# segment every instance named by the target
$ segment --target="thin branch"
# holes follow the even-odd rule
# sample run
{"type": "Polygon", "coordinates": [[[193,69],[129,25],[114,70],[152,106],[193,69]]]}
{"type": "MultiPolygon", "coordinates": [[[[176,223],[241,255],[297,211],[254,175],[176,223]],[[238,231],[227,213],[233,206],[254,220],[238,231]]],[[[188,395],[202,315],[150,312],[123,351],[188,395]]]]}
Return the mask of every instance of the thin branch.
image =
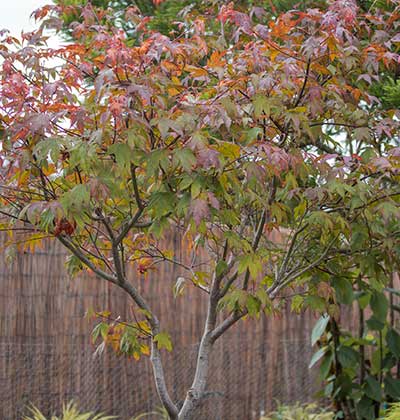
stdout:
{"type": "Polygon", "coordinates": [[[291,257],[298,235],[302,232],[307,228],[308,224],[306,223],[305,225],[298,229],[297,229],[293,235],[289,248],[282,262],[281,266],[279,270],[279,278],[285,272],[288,264],[289,258],[291,257]]]}
{"type": "Polygon", "coordinates": [[[63,235],[59,235],[55,237],[68,249],[85,265],[89,268],[100,277],[114,284],[117,284],[117,278],[114,276],[100,269],[86,257],[82,251],[77,247],[73,243],[71,239],[63,235]]]}
{"type": "Polygon", "coordinates": [[[133,227],[141,228],[145,228],[151,226],[152,222],[148,222],[138,223],[138,221],[141,216],[143,212],[143,209],[139,208],[135,214],[130,220],[125,223],[120,233],[115,239],[116,244],[119,244],[126,236],[133,227]]]}
{"type": "Polygon", "coordinates": [[[221,336],[239,320],[244,316],[247,314],[247,310],[241,310],[243,311],[233,313],[215,328],[214,329],[211,334],[211,338],[212,342],[214,342],[221,336]]]}
{"type": "MultiPolygon", "coordinates": [[[[264,209],[257,228],[255,236],[253,240],[252,247],[253,252],[255,252],[259,244],[263,231],[266,221],[266,210],[264,209]]],[[[243,284],[243,290],[247,290],[250,276],[250,270],[247,268],[245,275],[245,278],[243,284]]]]}
{"type": "Polygon", "coordinates": [[[17,193],[20,194],[34,195],[44,198],[44,194],[33,191],[19,189],[3,185],[0,185],[0,189],[3,189],[12,191],[17,193]]]}
{"type": "Polygon", "coordinates": [[[92,244],[96,250],[100,259],[106,264],[107,268],[111,271],[113,271],[111,266],[107,260],[107,259],[103,253],[102,253],[97,244],[97,231],[96,233],[96,237],[93,237],[92,232],[87,228],[89,227],[85,226],[85,229],[88,234],[90,240],[92,244]]]}
{"type": "MultiPolygon", "coordinates": [[[[153,366],[153,370],[157,391],[163,405],[171,418],[175,419],[178,414],[178,409],[170,397],[165,380],[165,375],[161,359],[161,355],[154,338],[151,343],[151,361],[153,366]]],[[[118,283],[118,285],[127,292],[138,306],[143,310],[150,325],[153,337],[157,335],[160,331],[160,324],[156,316],[152,312],[147,303],[134,286],[127,282],[125,281],[118,283]]]]}
{"type": "Polygon", "coordinates": [[[143,210],[144,206],[140,197],[137,181],[136,175],[136,171],[137,167],[136,166],[132,164],[131,167],[131,176],[134,192],[135,198],[137,205],[138,209],[143,210]]]}
{"type": "Polygon", "coordinates": [[[309,76],[311,61],[310,57],[307,61],[305,75],[302,87],[300,92],[294,105],[294,108],[296,108],[299,104],[303,97],[308,80],[309,76]]]}
{"type": "Polygon", "coordinates": [[[339,235],[336,235],[327,246],[322,254],[312,263],[303,268],[299,271],[287,276],[280,281],[278,285],[272,286],[267,291],[271,298],[274,298],[279,291],[300,276],[313,268],[315,268],[320,262],[324,260],[332,246],[337,239],[339,235]]]}
{"type": "MultiPolygon", "coordinates": [[[[111,321],[114,323],[120,324],[133,329],[141,333],[147,338],[153,337],[152,336],[148,331],[144,329],[124,321],[119,320],[119,318],[113,318],[104,315],[99,312],[95,312],[94,315],[98,318],[104,319],[110,322],[111,321]]],[[[137,321],[136,322],[139,324],[137,321]]]]}
{"type": "Polygon", "coordinates": [[[220,298],[221,298],[226,295],[232,284],[234,283],[238,276],[238,271],[236,271],[225,283],[223,288],[220,292],[220,298]]]}
{"type": "Polygon", "coordinates": [[[319,122],[313,122],[308,125],[311,127],[318,126],[329,125],[343,127],[354,128],[352,129],[361,128],[369,128],[368,125],[359,125],[347,123],[331,122],[326,121],[323,121],[319,122]]]}

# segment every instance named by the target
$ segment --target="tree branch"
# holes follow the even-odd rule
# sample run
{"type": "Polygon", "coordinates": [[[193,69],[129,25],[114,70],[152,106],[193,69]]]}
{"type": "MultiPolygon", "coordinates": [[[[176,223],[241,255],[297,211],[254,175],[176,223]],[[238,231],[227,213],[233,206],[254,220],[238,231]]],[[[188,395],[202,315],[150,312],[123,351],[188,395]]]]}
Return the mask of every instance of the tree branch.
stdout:
{"type": "Polygon", "coordinates": [[[247,314],[247,310],[241,310],[243,311],[233,313],[221,323],[213,330],[211,334],[211,338],[212,342],[214,342],[221,336],[240,319],[247,314]]]}
{"type": "Polygon", "coordinates": [[[114,263],[116,266],[117,276],[110,275],[97,267],[85,256],[83,252],[74,245],[70,239],[60,234],[57,239],[79,259],[85,265],[102,278],[120,287],[129,295],[139,308],[143,310],[151,328],[153,339],[151,343],[151,360],[153,368],[153,372],[158,394],[163,405],[172,419],[177,418],[178,410],[169,395],[166,384],[165,375],[162,364],[160,353],[154,338],[160,331],[160,325],[158,319],[152,312],[150,307],[134,286],[127,282],[122,272],[118,272],[117,265],[120,256],[113,255],[114,263]]]}
{"type": "Polygon", "coordinates": [[[289,274],[276,284],[273,284],[267,291],[267,292],[272,300],[280,290],[305,273],[318,265],[321,261],[325,259],[334,242],[337,240],[338,236],[336,235],[327,246],[324,251],[315,261],[303,268],[299,271],[297,273],[289,274]]]}
{"type": "MultiPolygon", "coordinates": [[[[256,233],[253,240],[252,247],[253,252],[255,252],[259,244],[263,231],[266,221],[266,210],[264,209],[258,225],[256,233]]],[[[247,290],[250,276],[250,271],[251,270],[247,269],[245,274],[245,278],[243,284],[243,290],[247,290]]]]}
{"type": "Polygon", "coordinates": [[[281,266],[279,270],[279,277],[284,273],[287,267],[290,256],[291,257],[298,235],[302,232],[307,228],[308,224],[307,223],[302,227],[298,229],[297,229],[293,235],[290,245],[282,262],[281,266]]]}
{"type": "Polygon", "coordinates": [[[114,284],[117,284],[117,279],[115,276],[108,273],[100,269],[86,257],[82,251],[77,247],[73,243],[71,239],[64,235],[59,235],[55,237],[68,249],[85,265],[89,268],[100,277],[114,284]]]}
{"type": "Polygon", "coordinates": [[[311,61],[310,57],[307,61],[305,75],[302,87],[300,92],[294,105],[294,108],[296,108],[299,104],[301,100],[303,97],[308,80],[309,76],[311,61]]]}

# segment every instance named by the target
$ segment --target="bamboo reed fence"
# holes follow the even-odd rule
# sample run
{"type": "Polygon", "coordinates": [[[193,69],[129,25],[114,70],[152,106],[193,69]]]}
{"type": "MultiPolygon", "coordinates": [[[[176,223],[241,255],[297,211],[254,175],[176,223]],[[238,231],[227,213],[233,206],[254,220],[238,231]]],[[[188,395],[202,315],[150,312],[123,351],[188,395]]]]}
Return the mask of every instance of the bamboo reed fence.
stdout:
{"type": "MultiPolygon", "coordinates": [[[[84,409],[100,411],[118,416],[122,420],[130,420],[134,415],[152,410],[159,405],[153,384],[149,361],[145,357],[137,361],[115,356],[110,349],[99,356],[94,355],[95,348],[90,341],[91,324],[84,316],[86,309],[108,310],[124,319],[131,319],[132,304],[120,290],[90,275],[70,280],[64,267],[66,252],[54,242],[49,242],[34,254],[19,253],[11,265],[5,264],[4,255],[0,257],[1,266],[0,275],[0,420],[21,420],[28,403],[36,404],[45,414],[59,410],[63,403],[73,399],[84,409]]],[[[315,373],[307,368],[313,351],[310,347],[310,332],[316,319],[310,312],[297,316],[284,309],[279,317],[243,320],[219,341],[214,351],[208,397],[197,418],[215,420],[256,420],[278,402],[310,401],[318,387],[315,373]]],[[[136,284],[148,299],[157,314],[162,314],[163,329],[170,333],[176,349],[171,354],[164,352],[167,380],[176,402],[180,401],[191,382],[201,328],[204,320],[205,301],[197,289],[188,287],[183,297],[173,297],[172,286],[180,273],[174,265],[163,265],[161,269],[146,276],[135,275],[136,284]]],[[[185,253],[178,237],[173,237],[173,246],[178,253],[185,253]]]]}

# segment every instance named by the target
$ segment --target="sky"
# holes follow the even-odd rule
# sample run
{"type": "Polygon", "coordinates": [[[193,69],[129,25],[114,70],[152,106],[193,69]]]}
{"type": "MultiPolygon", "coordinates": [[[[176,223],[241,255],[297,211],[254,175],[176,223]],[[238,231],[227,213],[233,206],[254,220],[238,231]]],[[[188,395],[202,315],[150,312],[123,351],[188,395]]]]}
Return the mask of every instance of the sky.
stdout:
{"type": "Polygon", "coordinates": [[[0,29],[9,29],[13,35],[18,37],[23,29],[26,32],[33,30],[35,27],[34,20],[29,18],[30,14],[35,10],[43,5],[51,3],[51,0],[0,0],[1,4],[0,23],[0,29]]]}

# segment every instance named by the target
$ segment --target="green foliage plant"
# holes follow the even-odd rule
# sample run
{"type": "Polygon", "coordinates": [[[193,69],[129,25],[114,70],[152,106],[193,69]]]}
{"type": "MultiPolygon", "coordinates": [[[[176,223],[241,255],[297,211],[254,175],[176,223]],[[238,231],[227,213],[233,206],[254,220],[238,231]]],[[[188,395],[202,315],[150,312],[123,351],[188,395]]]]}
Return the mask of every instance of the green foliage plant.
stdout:
{"type": "Polygon", "coordinates": [[[318,406],[314,403],[304,405],[299,404],[291,405],[280,405],[277,410],[271,413],[267,417],[263,417],[259,420],[334,420],[335,415],[334,412],[318,408],[318,406]]]}
{"type": "Polygon", "coordinates": [[[385,420],[396,420],[400,419],[400,403],[395,403],[390,406],[390,407],[386,412],[383,418],[385,420]]]}
{"type": "Polygon", "coordinates": [[[102,414],[96,414],[93,412],[81,412],[76,405],[72,401],[63,406],[62,412],[61,416],[53,415],[48,419],[37,407],[33,406],[29,407],[30,414],[24,417],[23,420],[110,420],[118,418],[114,416],[106,416],[102,414]]]}
{"type": "Polygon", "coordinates": [[[144,420],[150,418],[155,418],[161,420],[169,420],[169,416],[165,408],[161,407],[158,407],[153,411],[142,413],[132,418],[131,420],[144,420]]]}
{"type": "MultiPolygon", "coordinates": [[[[339,316],[324,316],[319,319],[314,328],[312,336],[312,344],[318,344],[319,350],[314,354],[310,366],[320,361],[320,375],[325,384],[324,390],[321,394],[325,397],[331,398],[335,404],[338,418],[361,420],[372,420],[379,417],[388,401],[400,401],[400,386],[399,373],[400,351],[400,335],[393,320],[394,313],[392,299],[380,291],[373,290],[359,279],[358,290],[362,287],[364,291],[355,293],[351,304],[359,314],[359,327],[357,331],[348,330],[341,324],[339,316]],[[366,312],[370,314],[369,319],[365,319],[366,312]]],[[[386,288],[389,294],[398,293],[395,289],[386,288]]],[[[346,306],[342,300],[341,311],[346,306]]]]}

